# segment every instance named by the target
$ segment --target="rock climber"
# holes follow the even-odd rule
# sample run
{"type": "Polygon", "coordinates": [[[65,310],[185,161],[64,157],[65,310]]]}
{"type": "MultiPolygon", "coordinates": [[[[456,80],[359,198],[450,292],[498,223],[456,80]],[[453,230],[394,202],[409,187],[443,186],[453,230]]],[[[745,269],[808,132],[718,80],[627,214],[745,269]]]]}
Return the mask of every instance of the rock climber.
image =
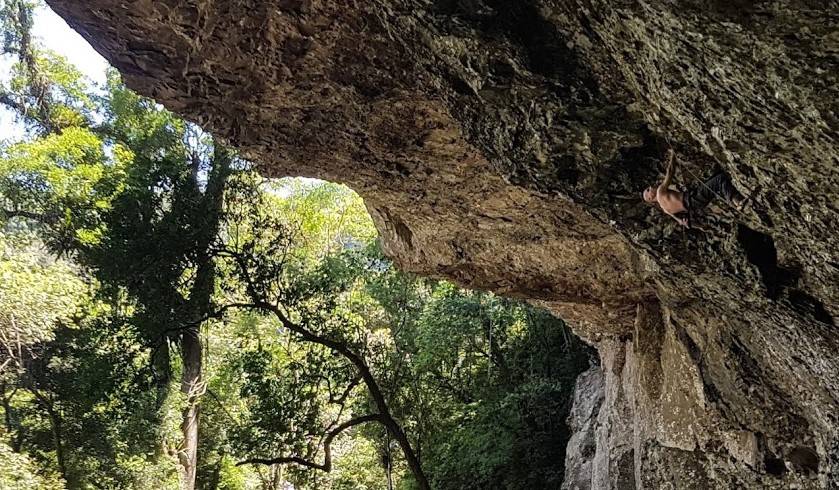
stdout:
{"type": "Polygon", "coordinates": [[[668,149],[666,156],[667,161],[665,178],[659,186],[651,186],[644,190],[642,194],[643,199],[649,203],[658,203],[662,211],[674,218],[681,225],[687,227],[691,225],[692,214],[704,208],[716,196],[721,197],[735,206],[738,210],[743,206],[745,199],[732,184],[730,179],[725,173],[719,173],[710,178],[696,188],[683,193],[677,190],[670,189],[675,170],[673,149],[668,149]]]}

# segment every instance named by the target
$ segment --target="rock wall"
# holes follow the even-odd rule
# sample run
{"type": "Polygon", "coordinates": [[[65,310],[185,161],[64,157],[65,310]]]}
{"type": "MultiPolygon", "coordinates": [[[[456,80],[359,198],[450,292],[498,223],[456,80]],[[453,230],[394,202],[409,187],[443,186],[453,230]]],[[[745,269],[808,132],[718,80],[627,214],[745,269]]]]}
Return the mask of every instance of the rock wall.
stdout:
{"type": "Polygon", "coordinates": [[[382,235],[386,251],[405,269],[528,300],[550,308],[600,351],[600,372],[580,379],[578,436],[569,449],[568,488],[839,488],[839,248],[836,237],[839,196],[839,8],[830,1],[452,0],[231,0],[48,0],[49,4],[122,72],[128,85],[228,139],[270,175],[303,175],[347,183],[362,195],[382,235]],[[695,229],[683,230],[638,199],[640,190],[662,176],[659,158],[668,144],[679,154],[678,180],[688,187],[722,169],[753,199],[750,211],[738,213],[719,202],[695,229]]]}

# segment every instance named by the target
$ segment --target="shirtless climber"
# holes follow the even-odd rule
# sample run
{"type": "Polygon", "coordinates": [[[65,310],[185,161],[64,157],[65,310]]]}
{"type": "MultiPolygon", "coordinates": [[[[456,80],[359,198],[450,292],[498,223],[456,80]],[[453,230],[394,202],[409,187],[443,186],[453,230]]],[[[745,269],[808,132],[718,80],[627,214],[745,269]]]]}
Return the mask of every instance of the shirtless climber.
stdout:
{"type": "Polygon", "coordinates": [[[745,201],[744,197],[735,189],[728,176],[723,173],[719,173],[710,178],[695,189],[683,193],[670,188],[674,174],[674,150],[669,149],[666,156],[667,160],[667,166],[666,175],[662,183],[657,187],[651,186],[644,190],[642,194],[644,201],[651,203],[657,203],[664,212],[672,217],[682,226],[689,227],[692,213],[700,210],[709,204],[715,196],[721,196],[737,208],[741,208],[745,201]]]}

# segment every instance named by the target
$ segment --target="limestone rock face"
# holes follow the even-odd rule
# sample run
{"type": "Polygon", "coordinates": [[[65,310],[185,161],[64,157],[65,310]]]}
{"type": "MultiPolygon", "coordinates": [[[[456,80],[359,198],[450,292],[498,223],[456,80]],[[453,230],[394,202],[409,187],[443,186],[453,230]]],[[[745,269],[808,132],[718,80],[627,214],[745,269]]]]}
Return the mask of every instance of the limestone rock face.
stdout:
{"type": "Polygon", "coordinates": [[[839,8],[829,0],[738,1],[542,0],[373,0],[362,2],[327,0],[49,0],[49,4],[122,72],[129,86],[230,140],[270,176],[303,175],[347,183],[362,195],[383,237],[386,251],[405,269],[528,300],[549,307],[601,352],[600,374],[580,381],[591,401],[580,395],[580,436],[569,451],[567,488],[839,488],[839,239],[839,8]],[[752,195],[752,208],[740,213],[720,202],[708,211],[697,229],[684,230],[639,200],[640,190],[661,177],[660,157],[668,144],[679,153],[678,182],[692,188],[719,169],[727,172],[742,191],[752,195]]]}
{"type": "MultiPolygon", "coordinates": [[[[596,432],[598,427],[597,418],[602,405],[604,396],[603,373],[599,366],[594,366],[579,376],[576,383],[573,404],[568,420],[568,425],[572,432],[567,448],[565,462],[566,474],[563,483],[563,489],[584,490],[592,489],[593,480],[599,479],[592,476],[603,472],[593,470],[594,458],[597,449],[596,432]]],[[[601,449],[600,454],[601,460],[607,456],[607,451],[601,449]]]]}

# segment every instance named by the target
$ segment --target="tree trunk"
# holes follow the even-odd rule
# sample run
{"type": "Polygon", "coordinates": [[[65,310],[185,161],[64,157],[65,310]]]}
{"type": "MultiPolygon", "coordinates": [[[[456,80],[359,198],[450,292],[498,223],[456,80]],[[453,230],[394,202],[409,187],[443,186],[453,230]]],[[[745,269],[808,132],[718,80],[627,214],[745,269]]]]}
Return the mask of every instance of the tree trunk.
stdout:
{"type": "Polygon", "coordinates": [[[4,382],[0,386],[0,391],[2,391],[2,398],[0,398],[4,412],[4,421],[9,437],[12,450],[17,453],[21,452],[23,437],[23,429],[19,422],[17,421],[11,405],[11,397],[14,396],[14,391],[8,397],[6,394],[6,386],[4,382]]]}
{"type": "Polygon", "coordinates": [[[42,394],[39,390],[32,388],[28,390],[34,395],[36,399],[46,412],[50,421],[50,426],[54,447],[56,454],[56,459],[60,475],[68,483],[66,461],[63,447],[62,424],[60,416],[55,409],[53,402],[42,394]]]}
{"type": "Polygon", "coordinates": [[[182,430],[183,446],[180,455],[180,461],[183,468],[181,486],[181,490],[194,490],[195,486],[197,467],[198,431],[200,405],[199,398],[203,391],[203,385],[201,377],[202,365],[202,350],[199,329],[196,325],[184,331],[181,348],[181,354],[183,366],[183,375],[181,389],[186,396],[187,405],[183,412],[182,430]]]}
{"type": "Polygon", "coordinates": [[[152,353],[151,365],[153,372],[156,388],[156,403],[158,407],[162,406],[168,394],[171,378],[171,368],[170,349],[168,340],[163,340],[159,346],[152,353]]]}
{"type": "Polygon", "coordinates": [[[406,434],[396,420],[388,413],[383,415],[383,422],[399,445],[402,451],[408,465],[419,486],[423,490],[430,490],[430,485],[426,477],[419,461],[412,447],[406,434]]]}
{"type": "Polygon", "coordinates": [[[51,423],[51,430],[56,453],[56,458],[60,474],[66,483],[68,481],[66,460],[64,452],[62,437],[62,425],[60,416],[55,411],[51,404],[48,409],[47,409],[51,423]]]}
{"type": "MultiPolygon", "coordinates": [[[[202,207],[201,217],[206,223],[196,241],[196,248],[199,253],[196,275],[188,300],[190,318],[197,322],[183,331],[181,342],[181,352],[183,368],[182,391],[187,396],[187,406],[184,411],[182,424],[183,444],[181,459],[183,470],[182,490],[195,490],[198,461],[198,432],[200,409],[199,399],[206,389],[202,377],[202,345],[200,337],[200,318],[204,318],[212,308],[212,296],[214,291],[216,270],[214,260],[210,248],[219,231],[225,184],[230,174],[231,156],[227,150],[216,145],[213,154],[213,163],[202,199],[202,207]]],[[[196,158],[193,163],[193,180],[196,189],[200,192],[199,171],[200,161],[196,158]]]]}
{"type": "Polygon", "coordinates": [[[386,436],[385,457],[385,467],[387,482],[387,490],[393,490],[392,465],[392,460],[390,448],[390,438],[386,436]]]}
{"type": "MultiPolygon", "coordinates": [[[[353,352],[344,344],[332,341],[313,335],[309,332],[305,332],[304,337],[332,348],[343,354],[346,358],[356,366],[378,410],[381,422],[397,442],[414,477],[422,490],[430,490],[431,487],[406,434],[399,423],[393,416],[379,385],[366,362],[357,354],[353,352]]],[[[291,323],[286,320],[282,322],[287,326],[291,323]]],[[[301,333],[298,326],[298,333],[301,333]]]]}

